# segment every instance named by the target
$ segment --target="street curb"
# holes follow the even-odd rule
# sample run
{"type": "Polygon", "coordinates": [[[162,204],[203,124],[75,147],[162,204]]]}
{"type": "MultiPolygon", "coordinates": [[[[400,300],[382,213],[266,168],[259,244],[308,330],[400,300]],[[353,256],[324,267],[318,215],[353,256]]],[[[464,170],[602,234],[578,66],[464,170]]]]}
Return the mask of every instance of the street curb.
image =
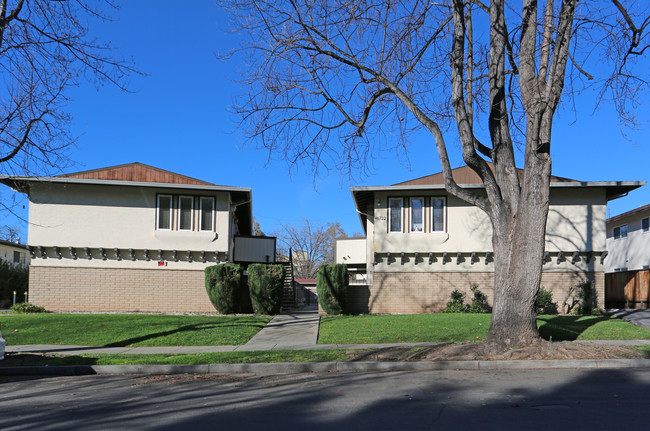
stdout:
{"type": "Polygon", "coordinates": [[[140,375],[191,374],[229,374],[252,373],[291,373],[314,372],[377,372],[400,371],[491,370],[561,369],[605,369],[650,368],[650,359],[605,359],[601,360],[532,360],[510,361],[426,361],[404,362],[336,362],[294,363],[223,364],[181,365],[92,365],[17,367],[0,367],[0,376],[64,376],[129,374],[140,375]]]}

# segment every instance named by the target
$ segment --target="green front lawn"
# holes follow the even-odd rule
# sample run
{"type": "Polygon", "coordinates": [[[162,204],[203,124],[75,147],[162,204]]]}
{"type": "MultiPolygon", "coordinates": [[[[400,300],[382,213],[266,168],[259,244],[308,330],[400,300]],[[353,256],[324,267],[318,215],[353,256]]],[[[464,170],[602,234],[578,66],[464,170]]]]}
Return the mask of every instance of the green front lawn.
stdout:
{"type": "MultiPolygon", "coordinates": [[[[366,344],[416,342],[463,342],[483,339],[489,327],[491,315],[487,314],[439,314],[361,316],[349,316],[327,317],[320,320],[319,344],[366,344]]],[[[538,327],[543,338],[556,341],[589,340],[611,340],[650,339],[650,331],[630,324],[621,320],[602,316],[566,316],[545,315],[538,317],[538,327]]]]}
{"type": "Polygon", "coordinates": [[[0,315],[3,336],[8,345],[41,344],[121,347],[130,346],[179,346],[243,345],[249,340],[271,320],[267,317],[247,316],[183,316],[132,314],[34,314],[32,315],[0,315]]]}

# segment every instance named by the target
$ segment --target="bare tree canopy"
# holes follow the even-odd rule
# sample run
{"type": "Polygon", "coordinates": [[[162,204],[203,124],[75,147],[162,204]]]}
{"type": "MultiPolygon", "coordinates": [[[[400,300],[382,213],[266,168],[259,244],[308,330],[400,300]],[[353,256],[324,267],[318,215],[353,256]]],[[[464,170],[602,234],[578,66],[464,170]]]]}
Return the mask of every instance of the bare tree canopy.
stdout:
{"type": "Polygon", "coordinates": [[[68,149],[76,140],[68,131],[71,118],[64,108],[68,101],[66,93],[70,88],[79,85],[82,79],[89,79],[97,85],[111,83],[125,90],[129,74],[137,72],[131,62],[116,58],[110,44],[89,37],[87,21],[101,22],[111,19],[108,13],[116,8],[112,1],[87,2],[82,0],[57,1],[45,0],[0,0],[0,174],[41,174],[64,167],[68,160],[68,149]]]}
{"type": "Polygon", "coordinates": [[[283,224],[281,231],[276,234],[281,246],[282,252],[288,253],[290,249],[293,255],[294,271],[294,276],[298,278],[314,278],[320,265],[328,263],[335,263],[336,239],[348,238],[338,222],[325,225],[317,224],[311,222],[306,218],[300,226],[296,226],[288,224],[283,224]]]}
{"type": "Polygon", "coordinates": [[[244,132],[258,145],[287,159],[291,164],[310,162],[314,171],[334,167],[348,172],[366,169],[371,156],[381,149],[406,151],[410,134],[421,129],[431,133],[441,162],[447,191],[484,210],[492,222],[495,262],[493,319],[485,343],[488,348],[539,343],[533,304],[540,285],[545,229],[549,203],[551,133],[554,115],[562,99],[569,100],[588,87],[598,88],[602,100],[611,100],[625,123],[634,124],[634,111],[648,90],[648,67],[637,67],[650,42],[648,35],[650,5],[644,2],[554,0],[518,2],[467,0],[425,2],[292,0],[288,1],[225,1],[232,14],[234,28],[246,34],[240,53],[245,53],[244,82],[248,90],[235,105],[244,132]],[[478,174],[485,186],[485,194],[457,186],[452,177],[447,147],[459,141],[464,162],[478,174]],[[524,174],[520,182],[514,160],[517,147],[524,155],[524,174]]]}

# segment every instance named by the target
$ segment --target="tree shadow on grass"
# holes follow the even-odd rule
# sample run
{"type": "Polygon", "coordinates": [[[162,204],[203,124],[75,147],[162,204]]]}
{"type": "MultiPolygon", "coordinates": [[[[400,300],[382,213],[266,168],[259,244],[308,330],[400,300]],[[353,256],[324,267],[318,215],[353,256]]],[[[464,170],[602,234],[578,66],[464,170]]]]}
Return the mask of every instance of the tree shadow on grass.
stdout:
{"type": "Polygon", "coordinates": [[[255,321],[239,321],[236,323],[204,323],[181,326],[172,330],[164,331],[155,333],[151,333],[144,335],[106,344],[102,347],[123,347],[132,346],[135,344],[155,339],[177,334],[184,333],[190,334],[195,332],[219,328],[227,328],[250,327],[260,330],[266,326],[263,322],[255,321]]]}
{"type": "Polygon", "coordinates": [[[608,321],[611,318],[607,316],[538,316],[538,323],[543,322],[538,328],[540,336],[545,340],[554,341],[574,341],[589,328],[599,323],[608,321]]]}

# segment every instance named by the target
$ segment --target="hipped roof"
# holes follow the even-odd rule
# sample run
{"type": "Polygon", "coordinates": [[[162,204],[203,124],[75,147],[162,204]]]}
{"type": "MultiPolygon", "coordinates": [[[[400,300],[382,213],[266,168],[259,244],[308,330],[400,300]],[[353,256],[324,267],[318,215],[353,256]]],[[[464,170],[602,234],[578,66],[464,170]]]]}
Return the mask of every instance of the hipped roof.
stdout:
{"type": "MultiPolygon", "coordinates": [[[[365,233],[367,228],[366,224],[368,208],[373,202],[375,192],[396,192],[405,193],[430,190],[437,190],[445,193],[443,172],[441,172],[388,186],[354,187],[350,189],[365,233]]],[[[580,181],[552,175],[550,187],[554,188],[571,187],[599,187],[605,189],[607,201],[622,197],[631,191],[644,185],[646,181],[580,181]]],[[[452,169],[452,176],[458,185],[464,188],[484,189],[484,185],[477,174],[468,166],[452,169]]],[[[516,169],[520,182],[523,178],[523,169],[516,169]]],[[[490,162],[489,166],[493,170],[493,166],[490,162]]]]}
{"type": "Polygon", "coordinates": [[[35,183],[59,183],[116,186],[130,186],[168,188],[173,188],[187,190],[212,191],[224,191],[230,193],[232,204],[236,206],[235,213],[239,227],[239,234],[244,235],[252,235],[252,192],[250,188],[222,186],[137,162],[125,164],[48,177],[12,176],[0,176],[0,182],[5,184],[23,193],[29,194],[30,184],[35,183]]]}

